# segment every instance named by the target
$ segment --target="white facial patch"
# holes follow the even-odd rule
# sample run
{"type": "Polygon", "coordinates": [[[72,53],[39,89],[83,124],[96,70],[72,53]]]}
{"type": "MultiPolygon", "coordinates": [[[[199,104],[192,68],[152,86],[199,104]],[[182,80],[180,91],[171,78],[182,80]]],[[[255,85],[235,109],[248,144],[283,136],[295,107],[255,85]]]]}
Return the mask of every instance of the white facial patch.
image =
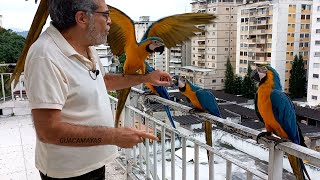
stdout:
{"type": "Polygon", "coordinates": [[[179,88],[183,88],[185,86],[185,82],[184,84],[180,79],[178,82],[178,86],[179,88]]]}
{"type": "Polygon", "coordinates": [[[261,81],[266,75],[266,73],[262,73],[258,71],[259,77],[261,81]]]}

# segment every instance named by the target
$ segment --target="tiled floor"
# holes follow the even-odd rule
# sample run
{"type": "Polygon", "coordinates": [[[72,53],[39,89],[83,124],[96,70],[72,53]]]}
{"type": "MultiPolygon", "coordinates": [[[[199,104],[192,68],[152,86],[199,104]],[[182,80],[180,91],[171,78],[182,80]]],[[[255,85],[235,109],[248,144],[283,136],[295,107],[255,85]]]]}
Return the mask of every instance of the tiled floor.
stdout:
{"type": "MultiPolygon", "coordinates": [[[[26,106],[24,107],[20,104],[20,108],[15,108],[14,111],[16,115],[12,116],[6,116],[0,117],[0,180],[40,180],[39,174],[35,166],[34,158],[35,144],[35,132],[32,121],[30,113],[26,106]]],[[[111,165],[107,167],[106,172],[106,180],[116,180],[125,179],[124,174],[125,172],[117,161],[113,161],[111,165]]]]}

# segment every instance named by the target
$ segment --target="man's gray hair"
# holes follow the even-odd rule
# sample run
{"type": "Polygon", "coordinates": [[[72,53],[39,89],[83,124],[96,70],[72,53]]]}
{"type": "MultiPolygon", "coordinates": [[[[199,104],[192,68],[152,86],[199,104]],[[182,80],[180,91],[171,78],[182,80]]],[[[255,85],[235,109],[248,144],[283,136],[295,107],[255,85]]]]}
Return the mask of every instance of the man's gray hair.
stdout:
{"type": "Polygon", "coordinates": [[[66,30],[67,29],[75,25],[76,23],[75,18],[75,14],[79,11],[85,11],[89,16],[93,12],[98,9],[98,5],[93,1],[95,0],[48,0],[49,13],[52,20],[52,24],[60,31],[66,30]]]}

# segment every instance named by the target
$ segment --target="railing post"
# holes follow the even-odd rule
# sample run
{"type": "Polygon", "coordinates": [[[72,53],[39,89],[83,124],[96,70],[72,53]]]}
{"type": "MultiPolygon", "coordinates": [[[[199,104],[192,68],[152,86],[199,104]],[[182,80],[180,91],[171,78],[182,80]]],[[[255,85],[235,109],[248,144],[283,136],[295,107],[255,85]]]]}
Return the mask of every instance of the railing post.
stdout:
{"type": "Polygon", "coordinates": [[[172,130],[171,135],[171,180],[175,180],[175,134],[172,130]]]}
{"type": "Polygon", "coordinates": [[[186,176],[186,138],[184,137],[182,137],[182,180],[186,180],[187,179],[186,176]]]}
{"type": "Polygon", "coordinates": [[[209,180],[214,180],[214,154],[215,153],[211,152],[209,154],[209,180]]]}
{"type": "Polygon", "coordinates": [[[162,154],[161,152],[162,166],[162,180],[166,180],[166,174],[165,167],[166,169],[165,165],[166,163],[165,154],[165,134],[166,130],[164,126],[162,126],[161,131],[161,148],[162,154]]]}
{"type": "Polygon", "coordinates": [[[283,164],[283,151],[282,151],[275,149],[274,143],[271,143],[269,146],[269,156],[268,173],[268,180],[282,180],[283,164]]]}
{"type": "Polygon", "coordinates": [[[194,164],[195,162],[194,167],[194,180],[199,180],[199,145],[197,144],[195,144],[194,149],[195,147],[194,154],[194,164]]]}
{"type": "Polygon", "coordinates": [[[226,180],[231,180],[231,178],[232,172],[231,174],[232,170],[232,163],[231,162],[227,160],[226,163],[226,180]]]}

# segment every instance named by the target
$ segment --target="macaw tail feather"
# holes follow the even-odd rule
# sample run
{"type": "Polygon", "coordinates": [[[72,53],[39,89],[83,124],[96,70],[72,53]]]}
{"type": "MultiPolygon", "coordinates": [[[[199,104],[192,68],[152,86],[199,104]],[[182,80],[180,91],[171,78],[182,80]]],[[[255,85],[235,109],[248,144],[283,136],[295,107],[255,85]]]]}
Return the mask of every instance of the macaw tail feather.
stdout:
{"type": "MultiPolygon", "coordinates": [[[[212,123],[207,121],[205,121],[204,124],[205,132],[206,140],[206,144],[212,147],[212,123]]],[[[208,160],[209,162],[209,151],[207,151],[208,160]]]]}
{"type": "Polygon", "coordinates": [[[176,129],[176,127],[172,116],[170,111],[169,106],[165,105],[164,107],[169,120],[170,120],[171,125],[176,129]]]}
{"type": "Polygon", "coordinates": [[[295,175],[297,180],[307,180],[306,176],[307,176],[309,180],[311,180],[311,179],[308,173],[302,160],[303,159],[301,159],[289,154],[288,157],[289,161],[293,171],[294,175],[295,175]]]}
{"type": "Polygon", "coordinates": [[[119,94],[118,95],[118,99],[116,112],[115,121],[115,127],[118,128],[120,123],[120,116],[124,107],[128,96],[131,90],[131,86],[130,88],[128,88],[120,90],[119,94]]]}
{"type": "Polygon", "coordinates": [[[47,18],[49,14],[48,9],[47,0],[42,0],[39,5],[35,15],[31,26],[29,31],[22,51],[10,80],[10,85],[13,81],[14,83],[14,87],[16,86],[19,81],[20,76],[24,70],[25,61],[27,54],[28,51],[31,45],[36,41],[40,34],[44,25],[45,25],[47,18]]]}

